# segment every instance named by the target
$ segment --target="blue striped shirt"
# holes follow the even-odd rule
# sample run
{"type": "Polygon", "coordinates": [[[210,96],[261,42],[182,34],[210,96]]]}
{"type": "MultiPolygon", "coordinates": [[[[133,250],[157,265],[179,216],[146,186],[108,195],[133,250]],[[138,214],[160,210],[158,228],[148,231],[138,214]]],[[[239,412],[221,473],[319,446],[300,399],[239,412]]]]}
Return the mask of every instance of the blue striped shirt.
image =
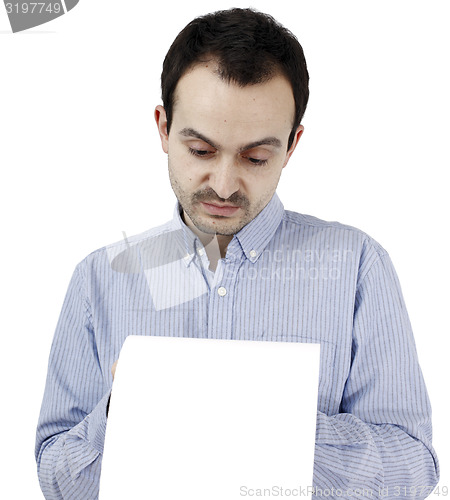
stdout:
{"type": "MultiPolygon", "coordinates": [[[[439,465],[432,444],[431,408],[418,360],[412,331],[398,279],[388,253],[368,235],[356,228],[285,210],[276,193],[259,215],[234,236],[215,271],[211,272],[205,248],[182,220],[178,202],[172,220],[164,225],[94,251],[76,266],[62,308],[51,349],[45,391],[38,424],[35,451],[41,488],[46,499],[97,499],[107,418],[106,409],[112,386],[111,369],[128,335],[155,335],[229,339],[321,343],[321,355],[313,484],[319,497],[333,492],[341,497],[370,498],[425,498],[439,479],[439,465]]],[[[136,416],[141,426],[145,425],[141,416],[136,416]]]]}

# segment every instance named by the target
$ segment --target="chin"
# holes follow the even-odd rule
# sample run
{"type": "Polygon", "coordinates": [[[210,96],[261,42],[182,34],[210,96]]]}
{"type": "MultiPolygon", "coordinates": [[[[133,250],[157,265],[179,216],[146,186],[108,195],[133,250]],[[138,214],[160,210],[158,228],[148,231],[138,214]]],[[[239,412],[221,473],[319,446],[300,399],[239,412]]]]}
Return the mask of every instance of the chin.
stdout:
{"type": "Polygon", "coordinates": [[[244,225],[235,221],[227,223],[224,223],[224,219],[219,216],[216,217],[212,217],[216,222],[215,224],[209,220],[201,220],[193,221],[194,225],[200,230],[205,233],[210,234],[216,234],[225,236],[229,236],[233,235],[239,231],[244,225]]]}

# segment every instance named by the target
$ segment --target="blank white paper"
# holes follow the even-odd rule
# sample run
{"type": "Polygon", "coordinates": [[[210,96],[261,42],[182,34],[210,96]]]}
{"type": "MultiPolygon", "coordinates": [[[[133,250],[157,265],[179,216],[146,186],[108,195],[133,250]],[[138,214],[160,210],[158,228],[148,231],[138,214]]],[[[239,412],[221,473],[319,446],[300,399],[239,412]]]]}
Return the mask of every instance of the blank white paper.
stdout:
{"type": "Polygon", "coordinates": [[[312,487],[320,350],[320,344],[288,342],[248,341],[142,336],[129,336],[124,343],[117,366],[110,405],[101,474],[100,499],[197,500],[230,500],[257,495],[257,490],[265,491],[265,496],[280,496],[281,487],[291,497],[301,488],[312,487]]]}

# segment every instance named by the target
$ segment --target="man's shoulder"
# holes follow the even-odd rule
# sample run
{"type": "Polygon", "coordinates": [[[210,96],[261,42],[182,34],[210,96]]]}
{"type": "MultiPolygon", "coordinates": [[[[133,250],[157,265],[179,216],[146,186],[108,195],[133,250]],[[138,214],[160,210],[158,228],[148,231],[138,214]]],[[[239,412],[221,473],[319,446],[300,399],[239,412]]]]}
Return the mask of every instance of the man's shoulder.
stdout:
{"type": "Polygon", "coordinates": [[[347,230],[363,235],[367,236],[367,234],[359,228],[346,224],[336,221],[332,221],[321,219],[315,216],[301,213],[289,210],[285,210],[285,214],[284,219],[289,223],[296,225],[300,225],[304,226],[315,227],[319,229],[328,228],[333,228],[337,230],[347,230]]]}
{"type": "Polygon", "coordinates": [[[123,238],[98,248],[87,254],[78,265],[100,265],[104,262],[110,264],[119,256],[130,256],[130,249],[131,249],[140,247],[166,233],[173,232],[173,221],[171,220],[163,224],[133,235],[128,236],[124,233],[123,238]]]}
{"type": "Polygon", "coordinates": [[[283,222],[294,231],[304,231],[308,238],[314,238],[314,244],[320,243],[328,246],[332,240],[337,244],[344,245],[354,250],[359,250],[362,255],[368,251],[380,257],[388,253],[383,246],[369,234],[357,227],[334,220],[325,220],[312,215],[297,212],[285,209],[283,222]]]}

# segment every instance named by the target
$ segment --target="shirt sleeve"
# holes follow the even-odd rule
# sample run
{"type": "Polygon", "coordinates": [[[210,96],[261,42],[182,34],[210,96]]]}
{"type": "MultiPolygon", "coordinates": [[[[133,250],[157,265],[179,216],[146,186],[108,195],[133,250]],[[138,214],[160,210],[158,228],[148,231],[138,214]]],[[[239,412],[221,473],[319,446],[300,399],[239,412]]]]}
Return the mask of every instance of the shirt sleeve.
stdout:
{"type": "Polygon", "coordinates": [[[372,265],[358,284],[355,299],[352,346],[352,361],[341,403],[340,412],[334,416],[318,412],[317,420],[314,477],[314,486],[317,490],[316,495],[320,495],[319,489],[338,489],[344,498],[426,498],[439,480],[439,464],[432,442],[431,408],[417,355],[412,330],[397,275],[388,254],[383,254],[372,265]]]}
{"type": "Polygon", "coordinates": [[[107,422],[106,409],[111,390],[110,381],[102,372],[98,357],[94,332],[90,319],[90,307],[87,298],[82,262],[76,268],[71,279],[56,329],[50,353],[45,390],[37,428],[35,454],[40,485],[46,500],[73,499],[93,500],[98,498],[98,494],[102,455],[107,422]]]}

